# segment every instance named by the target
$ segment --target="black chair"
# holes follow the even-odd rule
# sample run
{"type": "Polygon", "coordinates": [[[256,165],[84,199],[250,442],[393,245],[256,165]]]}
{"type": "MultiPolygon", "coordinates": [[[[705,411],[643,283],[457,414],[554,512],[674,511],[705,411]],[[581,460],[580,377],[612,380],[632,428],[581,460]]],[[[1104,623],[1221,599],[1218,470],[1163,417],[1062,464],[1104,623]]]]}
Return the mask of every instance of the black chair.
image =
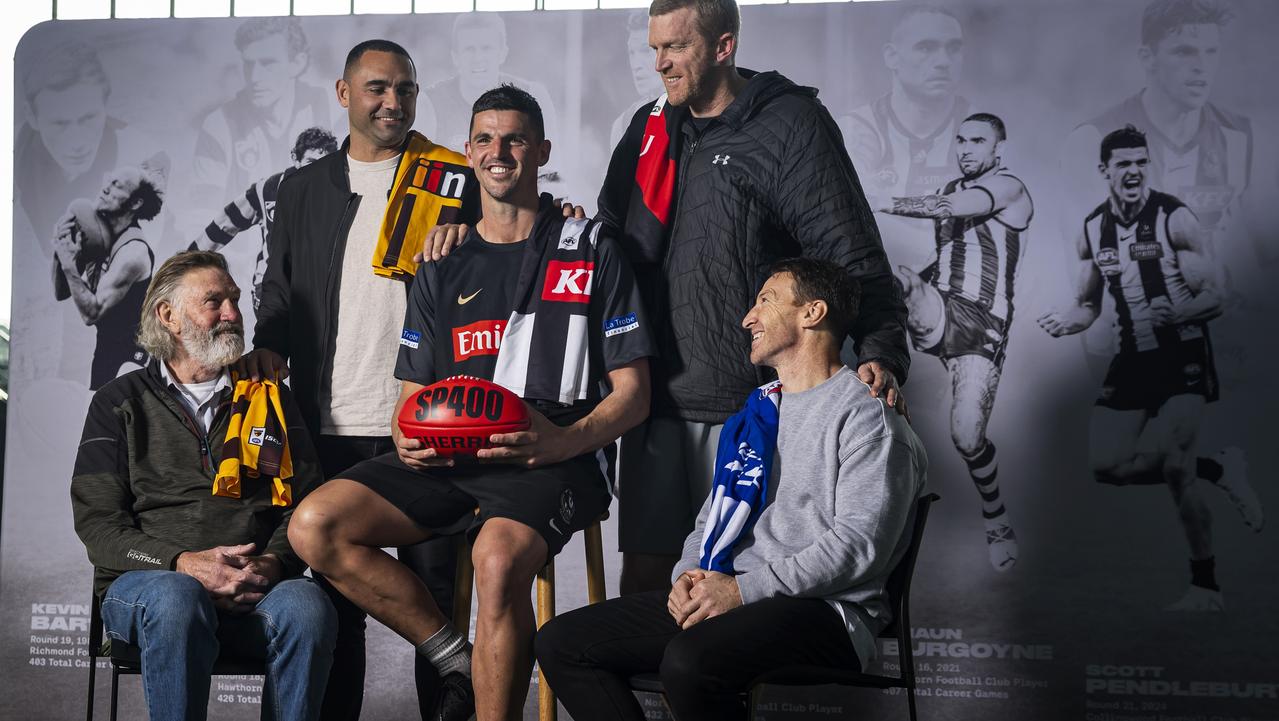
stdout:
{"type": "MultiPolygon", "coordinates": [[[[879,633],[880,638],[896,640],[898,645],[899,673],[895,675],[870,674],[852,670],[818,666],[791,666],[765,673],[752,681],[748,695],[748,719],[755,718],[755,709],[761,698],[763,686],[767,684],[790,686],[841,685],[884,689],[901,688],[907,697],[910,721],[917,721],[916,700],[916,682],[909,615],[910,587],[931,504],[941,498],[936,494],[928,494],[918,499],[910,543],[905,554],[889,577],[886,589],[890,605],[894,612],[894,620],[879,633]]],[[[664,690],[657,674],[647,673],[630,677],[630,685],[633,690],[663,694],[664,690]]]]}
{"type": "MultiPolygon", "coordinates": [[[[117,721],[118,685],[120,675],[138,675],[142,674],[141,651],[140,647],[110,638],[104,635],[99,596],[93,594],[91,605],[91,616],[88,642],[89,664],[89,678],[86,711],[86,721],[93,721],[97,658],[106,658],[110,660],[112,675],[111,684],[110,721],[117,721]]],[[[214,664],[213,675],[265,675],[265,660],[235,658],[223,653],[214,664]]]]}
{"type": "Polygon", "coordinates": [[[931,504],[941,498],[936,494],[928,494],[918,499],[910,543],[905,554],[889,577],[886,589],[890,605],[894,613],[893,621],[879,633],[879,638],[896,639],[900,673],[894,675],[866,673],[844,669],[813,666],[796,666],[779,669],[763,674],[752,682],[748,708],[748,718],[752,718],[765,684],[790,686],[841,685],[884,689],[897,688],[903,689],[907,698],[910,721],[917,721],[916,700],[916,682],[909,615],[909,604],[911,583],[931,504]]]}

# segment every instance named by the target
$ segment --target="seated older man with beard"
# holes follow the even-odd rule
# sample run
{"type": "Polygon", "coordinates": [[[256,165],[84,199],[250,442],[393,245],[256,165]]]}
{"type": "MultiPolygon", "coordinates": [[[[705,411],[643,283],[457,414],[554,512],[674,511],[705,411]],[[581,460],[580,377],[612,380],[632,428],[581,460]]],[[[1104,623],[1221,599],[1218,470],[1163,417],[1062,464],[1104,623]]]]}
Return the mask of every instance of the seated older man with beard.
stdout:
{"type": "Polygon", "coordinates": [[[290,547],[286,529],[298,496],[321,479],[314,453],[287,389],[266,383],[234,382],[227,368],[243,351],[243,329],[238,304],[240,294],[220,253],[188,252],[171,257],[153,276],[143,303],[137,342],[153,357],[149,366],[110,381],[95,394],[88,413],[71,484],[75,527],[95,568],[95,583],[107,636],[141,646],[146,701],[151,719],[205,719],[212,666],[221,649],[267,662],[262,718],[318,719],[336,633],[335,613],[323,590],[301,574],[305,567],[290,547]]]}

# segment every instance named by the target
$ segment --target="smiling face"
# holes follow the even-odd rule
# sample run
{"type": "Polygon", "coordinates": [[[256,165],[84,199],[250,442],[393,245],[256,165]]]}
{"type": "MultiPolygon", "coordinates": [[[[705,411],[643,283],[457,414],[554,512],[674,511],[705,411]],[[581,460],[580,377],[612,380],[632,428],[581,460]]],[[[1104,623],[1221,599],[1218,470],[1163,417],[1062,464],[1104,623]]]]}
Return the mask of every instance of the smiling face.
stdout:
{"type": "Polygon", "coordinates": [[[994,129],[989,123],[975,120],[962,123],[956,135],[955,144],[956,160],[963,177],[971,179],[981,175],[997,165],[1001,143],[994,129]]]}
{"type": "Polygon", "coordinates": [[[778,359],[781,355],[799,343],[805,304],[798,304],[793,276],[789,273],[776,273],[766,281],[757,295],[755,304],[744,317],[741,324],[751,335],[750,360],[754,365],[776,367],[778,359]]]}
{"type": "Polygon", "coordinates": [[[1183,25],[1167,35],[1152,48],[1142,47],[1141,58],[1152,84],[1186,111],[1200,108],[1207,102],[1218,67],[1220,56],[1220,28],[1213,24],[1183,25]]]}
{"type": "Polygon", "coordinates": [[[1100,166],[1101,172],[1108,183],[1111,196],[1116,202],[1126,205],[1135,204],[1144,197],[1146,190],[1147,168],[1150,159],[1147,147],[1116,148],[1106,163],[1100,166]]]}
{"type": "Polygon", "coordinates": [[[884,50],[884,61],[898,83],[906,93],[915,97],[932,99],[948,97],[955,92],[955,86],[962,71],[963,53],[963,33],[958,21],[948,15],[938,12],[917,12],[904,19],[894,31],[884,50]]]}
{"type": "Polygon", "coordinates": [[[456,29],[453,40],[452,59],[456,70],[461,78],[469,84],[487,88],[497,84],[499,80],[500,67],[505,60],[508,52],[504,28],[495,28],[469,27],[456,29]]]}
{"type": "Polygon", "coordinates": [[[414,122],[418,89],[415,72],[409,59],[396,53],[372,50],[364,53],[350,70],[349,74],[337,82],[337,94],[342,107],[347,108],[351,135],[351,156],[366,162],[386,159],[397,153],[414,122]]]}
{"type": "Polygon", "coordinates": [[[695,105],[704,100],[711,70],[715,65],[714,61],[715,45],[701,33],[695,8],[685,7],[668,13],[649,18],[648,44],[656,54],[654,69],[659,73],[670,103],[676,106],[691,104],[695,105]]]}
{"type": "Polygon", "coordinates": [[[551,147],[550,142],[542,138],[524,113],[513,110],[485,110],[473,116],[470,137],[465,146],[467,158],[483,191],[494,199],[505,202],[512,202],[522,198],[537,198],[537,170],[548,161],[551,147]]]}

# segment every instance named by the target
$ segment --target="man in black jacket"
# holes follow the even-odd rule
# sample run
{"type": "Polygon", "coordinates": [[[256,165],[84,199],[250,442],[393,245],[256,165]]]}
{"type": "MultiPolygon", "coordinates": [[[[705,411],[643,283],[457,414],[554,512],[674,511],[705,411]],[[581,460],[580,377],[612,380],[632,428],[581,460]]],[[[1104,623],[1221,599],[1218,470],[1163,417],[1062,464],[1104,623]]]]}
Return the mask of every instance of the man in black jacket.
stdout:
{"type": "MultiPolygon", "coordinates": [[[[387,40],[370,40],[357,44],[348,54],[342,78],[337,81],[338,100],[347,111],[351,134],[339,150],[295,172],[280,184],[254,338],[255,350],[245,358],[246,369],[255,377],[283,372],[286,363],[304,420],[315,438],[326,479],[331,478],[357,463],[394,450],[390,425],[400,387],[393,374],[409,286],[375,274],[371,265],[399,162],[406,153],[419,90],[414,64],[404,48],[387,40]]],[[[323,718],[356,720],[362,704],[365,663],[363,612],[334,591],[340,622],[338,642],[323,718]]],[[[399,555],[427,582],[443,607],[451,607],[454,551],[446,540],[440,549],[402,548],[399,555]]],[[[432,154],[451,173],[463,176],[464,211],[476,183],[461,154],[433,146],[432,154]]],[[[430,664],[417,664],[419,700],[429,710],[438,680],[430,664]]]]}
{"type": "Polygon", "coordinates": [[[667,95],[638,111],[614,152],[599,200],[600,218],[617,229],[663,339],[663,355],[654,365],[653,418],[622,438],[619,544],[623,553],[622,593],[664,588],[705,492],[721,424],[765,378],[749,363],[747,341],[738,328],[737,309],[748,306],[776,259],[801,255],[833,261],[848,269],[864,287],[863,307],[850,336],[860,378],[904,414],[898,383],[905,383],[909,362],[905,328],[906,310],[894,281],[872,216],[834,120],[816,98],[816,89],[797,86],[776,72],[754,73],[734,66],[741,18],[733,0],[656,0],[650,7],[649,39],[667,95]]]}

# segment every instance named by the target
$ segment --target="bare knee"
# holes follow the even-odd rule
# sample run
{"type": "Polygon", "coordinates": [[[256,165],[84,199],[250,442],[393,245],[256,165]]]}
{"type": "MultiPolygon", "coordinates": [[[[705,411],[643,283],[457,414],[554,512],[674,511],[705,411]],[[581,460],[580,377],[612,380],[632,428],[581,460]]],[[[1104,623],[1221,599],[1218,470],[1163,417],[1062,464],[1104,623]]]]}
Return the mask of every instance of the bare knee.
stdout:
{"type": "Polygon", "coordinates": [[[977,429],[971,426],[957,427],[952,428],[951,437],[953,445],[964,458],[972,459],[985,447],[985,438],[977,429]]]}
{"type": "Polygon", "coordinates": [[[545,562],[547,551],[545,541],[533,531],[524,527],[527,532],[495,533],[486,538],[483,531],[472,550],[476,589],[481,601],[479,613],[495,612],[521,602],[527,603],[529,587],[536,572],[545,562]]]}
{"type": "Polygon", "coordinates": [[[315,571],[322,574],[328,571],[336,553],[338,533],[340,525],[339,518],[319,499],[313,496],[304,500],[294,512],[289,520],[288,539],[294,551],[315,571]]]}

